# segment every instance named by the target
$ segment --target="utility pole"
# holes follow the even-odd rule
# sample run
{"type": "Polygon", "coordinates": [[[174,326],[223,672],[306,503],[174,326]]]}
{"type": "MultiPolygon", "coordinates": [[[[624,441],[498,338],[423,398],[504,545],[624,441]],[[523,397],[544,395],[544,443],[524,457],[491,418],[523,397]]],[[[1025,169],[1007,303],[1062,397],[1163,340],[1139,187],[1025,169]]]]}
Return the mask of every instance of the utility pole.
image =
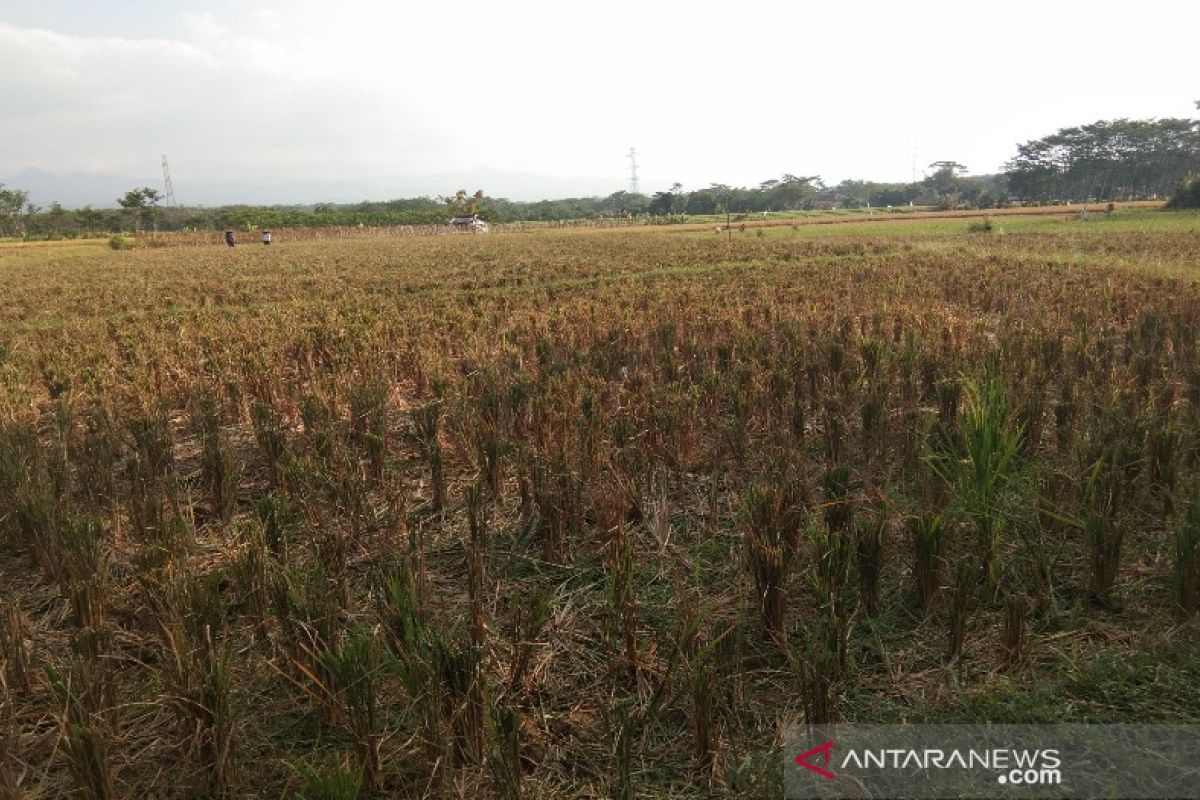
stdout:
{"type": "Polygon", "coordinates": [[[630,161],[629,174],[629,192],[632,194],[639,194],[638,171],[638,164],[636,158],[637,154],[635,148],[631,147],[626,157],[630,161]]]}
{"type": "Polygon", "coordinates": [[[167,156],[163,154],[162,159],[162,166],[164,185],[164,202],[171,207],[177,206],[177,202],[175,197],[167,156]]]}

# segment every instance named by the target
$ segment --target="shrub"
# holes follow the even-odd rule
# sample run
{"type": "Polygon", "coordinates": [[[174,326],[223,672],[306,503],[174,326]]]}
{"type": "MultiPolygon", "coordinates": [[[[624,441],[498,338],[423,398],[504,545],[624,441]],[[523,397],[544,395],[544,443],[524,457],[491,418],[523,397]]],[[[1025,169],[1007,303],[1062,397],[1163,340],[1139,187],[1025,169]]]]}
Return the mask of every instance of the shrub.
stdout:
{"type": "Polygon", "coordinates": [[[361,769],[355,769],[350,763],[348,758],[333,756],[328,758],[323,762],[308,762],[302,761],[288,765],[300,780],[301,788],[296,796],[305,800],[353,800],[361,795],[363,784],[363,777],[361,769]]]}
{"type": "Polygon", "coordinates": [[[1181,181],[1177,187],[1175,193],[1167,204],[1166,208],[1175,209],[1200,208],[1200,174],[1181,181]]]}

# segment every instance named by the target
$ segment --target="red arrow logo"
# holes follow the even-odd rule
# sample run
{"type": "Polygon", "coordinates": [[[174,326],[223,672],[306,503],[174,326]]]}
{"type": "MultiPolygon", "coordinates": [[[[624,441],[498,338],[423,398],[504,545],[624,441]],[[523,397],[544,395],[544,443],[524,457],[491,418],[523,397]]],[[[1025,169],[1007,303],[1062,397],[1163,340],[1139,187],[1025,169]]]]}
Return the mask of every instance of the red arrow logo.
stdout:
{"type": "Polygon", "coordinates": [[[823,763],[828,766],[830,758],[830,751],[834,744],[832,740],[813,748],[795,758],[795,763],[821,775],[828,779],[835,779],[835,774],[828,770],[810,763],[807,759],[819,753],[823,755],[823,763]]]}

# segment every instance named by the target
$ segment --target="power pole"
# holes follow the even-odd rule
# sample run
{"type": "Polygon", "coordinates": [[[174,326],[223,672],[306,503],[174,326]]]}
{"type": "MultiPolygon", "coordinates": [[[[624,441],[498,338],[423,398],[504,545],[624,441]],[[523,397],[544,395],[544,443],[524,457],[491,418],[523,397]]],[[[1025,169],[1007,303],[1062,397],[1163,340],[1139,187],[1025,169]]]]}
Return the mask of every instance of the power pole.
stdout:
{"type": "Polygon", "coordinates": [[[629,192],[632,194],[639,194],[638,171],[638,166],[636,158],[636,150],[632,146],[626,156],[630,163],[629,184],[629,192]]]}
{"type": "Polygon", "coordinates": [[[167,156],[163,154],[162,159],[162,166],[164,185],[164,202],[168,205],[173,207],[177,205],[172,183],[167,156]]]}

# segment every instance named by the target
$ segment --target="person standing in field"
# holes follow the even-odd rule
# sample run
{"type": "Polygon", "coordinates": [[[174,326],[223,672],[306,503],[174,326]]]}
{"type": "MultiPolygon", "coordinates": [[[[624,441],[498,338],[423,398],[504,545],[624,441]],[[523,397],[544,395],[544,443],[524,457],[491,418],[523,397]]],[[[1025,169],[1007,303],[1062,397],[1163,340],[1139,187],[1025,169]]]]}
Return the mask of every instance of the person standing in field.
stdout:
{"type": "Polygon", "coordinates": [[[262,233],[262,243],[265,245],[270,245],[272,240],[272,235],[270,230],[264,230],[262,233]]]}
{"type": "Polygon", "coordinates": [[[235,235],[233,229],[225,230],[224,236],[224,240],[226,244],[230,247],[234,247],[236,243],[235,235]]]}

